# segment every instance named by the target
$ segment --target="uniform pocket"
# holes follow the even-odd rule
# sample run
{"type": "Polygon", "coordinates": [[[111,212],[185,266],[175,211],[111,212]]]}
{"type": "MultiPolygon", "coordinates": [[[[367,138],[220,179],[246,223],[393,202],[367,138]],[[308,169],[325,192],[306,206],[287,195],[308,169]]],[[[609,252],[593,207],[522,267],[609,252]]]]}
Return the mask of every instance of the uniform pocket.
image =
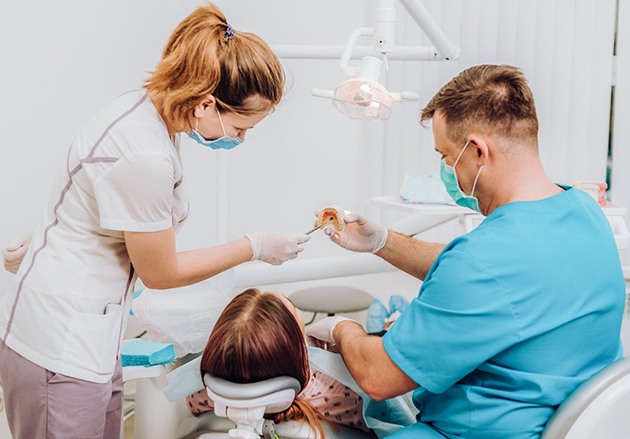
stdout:
{"type": "Polygon", "coordinates": [[[115,368],[119,339],[122,316],[123,306],[119,304],[108,304],[104,314],[74,313],[71,320],[63,354],[64,360],[69,365],[100,375],[113,373],[115,368]]]}

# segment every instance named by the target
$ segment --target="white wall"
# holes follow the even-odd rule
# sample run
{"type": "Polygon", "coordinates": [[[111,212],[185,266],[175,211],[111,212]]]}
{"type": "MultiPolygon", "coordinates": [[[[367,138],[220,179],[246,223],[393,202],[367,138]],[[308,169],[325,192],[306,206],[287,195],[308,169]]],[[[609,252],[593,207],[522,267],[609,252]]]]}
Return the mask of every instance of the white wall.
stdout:
{"type": "MultiPolygon", "coordinates": [[[[0,243],[5,243],[16,235],[29,232],[37,222],[47,193],[47,185],[62,160],[75,132],[105,103],[127,90],[139,87],[158,60],[162,47],[175,25],[202,1],[157,1],[151,0],[95,2],[65,0],[58,2],[0,2],[0,97],[0,117],[5,155],[0,162],[1,196],[0,243]]],[[[294,61],[285,62],[290,91],[276,113],[249,134],[246,144],[229,153],[232,174],[229,237],[237,237],[248,231],[276,230],[288,233],[304,232],[311,227],[314,210],[333,201],[355,210],[361,207],[361,182],[357,177],[365,144],[364,122],[351,123],[332,110],[331,102],[310,98],[310,88],[317,86],[332,86],[344,79],[334,61],[294,61]]],[[[361,25],[366,11],[364,0],[350,0],[339,6],[334,0],[299,5],[288,0],[269,2],[243,0],[238,2],[218,1],[234,28],[256,32],[271,43],[342,44],[352,29],[361,25]]],[[[217,175],[218,157],[225,152],[213,152],[186,141],[183,151],[192,204],[191,218],[178,240],[181,248],[217,244],[217,175]]],[[[327,242],[315,239],[308,251],[332,248],[327,242]]],[[[0,291],[10,286],[11,276],[3,272],[0,276],[0,291]]]]}
{"type": "MultiPolygon", "coordinates": [[[[610,94],[613,62],[612,58],[616,0],[424,0],[425,5],[447,35],[462,48],[462,56],[455,62],[432,63],[408,62],[403,66],[393,63],[390,81],[400,87],[421,93],[420,107],[430,99],[443,83],[465,68],[477,64],[487,63],[515,65],[523,69],[535,96],[540,124],[540,151],[544,166],[554,181],[568,183],[579,181],[605,181],[610,111],[610,94]]],[[[389,154],[384,161],[384,193],[393,193],[400,185],[405,173],[428,173],[437,169],[439,156],[428,154],[434,148],[431,133],[416,126],[418,110],[397,111],[386,127],[389,154]]],[[[404,21],[400,32],[403,40],[428,42],[412,20],[400,14],[404,21]]]]}
{"type": "MultiPolygon", "coordinates": [[[[622,206],[630,207],[630,125],[627,121],[630,121],[630,0],[619,0],[619,12],[616,54],[617,62],[614,117],[612,125],[613,157],[612,180],[611,184],[612,200],[622,206]]],[[[622,260],[625,266],[630,265],[630,250],[624,250],[622,254],[622,260]]],[[[626,216],[626,221],[630,224],[630,216],[626,216]]]]}
{"type": "MultiPolygon", "coordinates": [[[[391,89],[419,92],[421,102],[397,105],[387,123],[348,120],[333,109],[329,101],[310,97],[311,87],[332,88],[344,78],[336,61],[285,60],[291,89],[279,109],[250,134],[245,144],[228,153],[209,151],[187,141],[183,152],[192,205],[191,217],[178,238],[180,249],[217,244],[219,226],[226,237],[235,238],[249,231],[276,230],[287,233],[303,232],[311,227],[314,210],[330,203],[363,211],[388,225],[405,215],[380,209],[369,203],[372,196],[397,193],[405,173],[420,174],[438,170],[431,133],[417,124],[420,109],[439,87],[466,66],[481,63],[513,63],[523,68],[536,95],[541,123],[541,152],[546,168],[556,181],[603,180],[609,119],[608,110],[615,0],[424,0],[427,7],[453,42],[463,49],[461,60],[449,63],[391,61],[386,81],[391,89]],[[228,224],[218,210],[217,167],[230,164],[228,224]]],[[[75,132],[105,103],[128,89],[139,87],[159,58],[162,47],[174,26],[201,1],[146,0],[95,2],[76,0],[0,2],[0,123],[4,156],[0,163],[0,244],[31,230],[38,220],[51,176],[61,162],[75,132]]],[[[352,29],[373,25],[375,0],[320,0],[313,2],[242,0],[217,0],[234,28],[256,32],[272,44],[344,44],[352,29]]],[[[400,293],[413,297],[419,282],[389,274],[366,280],[366,288],[379,296],[400,293]]],[[[429,43],[398,2],[397,44],[416,45],[429,43]]],[[[347,254],[329,243],[321,234],[315,234],[300,259],[347,254]]],[[[0,273],[0,292],[11,284],[11,275],[0,273]]],[[[304,285],[284,285],[286,292],[304,285]]],[[[451,236],[452,228],[439,238],[451,236]]]]}

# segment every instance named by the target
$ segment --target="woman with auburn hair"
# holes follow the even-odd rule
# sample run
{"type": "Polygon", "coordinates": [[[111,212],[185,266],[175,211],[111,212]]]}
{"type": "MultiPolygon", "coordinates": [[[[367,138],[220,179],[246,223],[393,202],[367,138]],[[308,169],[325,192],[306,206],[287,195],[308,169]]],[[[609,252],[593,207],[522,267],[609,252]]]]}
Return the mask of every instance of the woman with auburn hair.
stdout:
{"type": "MultiPolygon", "coordinates": [[[[274,421],[301,420],[308,423],[319,439],[325,437],[322,422],[344,425],[368,431],[362,416],[363,402],[357,393],[320,371],[310,370],[302,314],[283,294],[272,292],[262,292],[256,289],[248,289],[235,297],[226,307],[215,324],[201,359],[201,375],[208,373],[215,377],[238,383],[252,383],[280,376],[291,376],[298,380],[302,390],[289,408],[282,412],[270,415],[274,421]]],[[[213,410],[214,406],[205,389],[187,397],[189,409],[196,415],[213,410]]]]}
{"type": "Polygon", "coordinates": [[[283,95],[286,80],[280,63],[267,44],[253,34],[234,30],[215,4],[197,8],[177,26],[164,48],[161,60],[142,90],[128,92],[111,102],[75,136],[41,222],[32,237],[5,249],[5,267],[17,273],[16,289],[5,292],[0,300],[0,385],[5,392],[8,423],[14,439],[53,437],[116,438],[120,435],[123,385],[119,346],[124,331],[136,278],[152,289],[168,289],[196,283],[250,260],[260,260],[276,266],[299,255],[309,235],[287,236],[273,232],[247,234],[239,239],[210,248],[177,252],[175,234],[188,215],[189,205],[186,197],[179,141],[183,132],[209,150],[234,148],[245,140],[246,133],[276,108],[283,95]]]}

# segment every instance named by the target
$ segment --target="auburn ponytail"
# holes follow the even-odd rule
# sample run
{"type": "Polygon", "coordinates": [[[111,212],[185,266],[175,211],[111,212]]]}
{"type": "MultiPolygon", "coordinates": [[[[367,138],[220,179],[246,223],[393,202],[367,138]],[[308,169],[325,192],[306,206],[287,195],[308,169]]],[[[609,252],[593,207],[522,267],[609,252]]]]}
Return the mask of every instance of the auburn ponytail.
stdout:
{"type": "Polygon", "coordinates": [[[284,411],[273,415],[273,421],[276,423],[292,420],[302,420],[308,424],[315,433],[315,439],[325,439],[326,436],[323,427],[322,422],[327,422],[308,402],[299,398],[296,398],[290,407],[284,411]]]}

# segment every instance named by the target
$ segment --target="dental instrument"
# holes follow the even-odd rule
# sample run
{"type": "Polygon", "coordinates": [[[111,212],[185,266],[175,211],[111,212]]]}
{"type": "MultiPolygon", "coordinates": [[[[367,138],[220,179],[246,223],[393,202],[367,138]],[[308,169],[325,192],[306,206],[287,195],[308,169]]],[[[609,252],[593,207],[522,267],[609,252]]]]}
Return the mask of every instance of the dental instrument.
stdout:
{"type": "Polygon", "coordinates": [[[318,225],[305,233],[307,235],[309,235],[319,229],[320,229],[330,222],[334,218],[331,218],[326,221],[318,225]]]}

